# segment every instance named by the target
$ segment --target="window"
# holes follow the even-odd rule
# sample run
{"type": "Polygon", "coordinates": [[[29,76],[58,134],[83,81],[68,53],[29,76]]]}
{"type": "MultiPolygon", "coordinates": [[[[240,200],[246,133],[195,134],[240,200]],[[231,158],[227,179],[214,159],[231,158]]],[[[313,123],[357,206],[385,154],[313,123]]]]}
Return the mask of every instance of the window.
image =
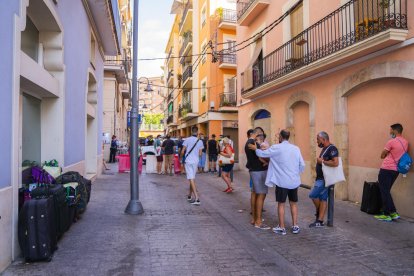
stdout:
{"type": "MultiPolygon", "coordinates": [[[[303,3],[296,7],[295,9],[290,16],[291,32],[291,37],[292,39],[297,36],[302,32],[303,32],[303,3]]],[[[301,44],[301,40],[305,38],[301,38],[297,40],[293,44],[292,42],[291,57],[290,57],[293,62],[295,59],[299,59],[304,56],[303,55],[303,48],[301,44]]]]}
{"type": "Polygon", "coordinates": [[[201,14],[201,19],[202,27],[204,27],[206,23],[206,7],[205,5],[202,9],[201,14]]]}
{"type": "Polygon", "coordinates": [[[206,101],[207,89],[207,82],[205,81],[203,81],[201,85],[201,101],[204,102],[206,101]]]}
{"type": "Polygon", "coordinates": [[[201,60],[203,65],[206,61],[207,54],[204,52],[206,52],[207,44],[208,43],[204,41],[201,46],[201,53],[204,53],[202,56],[202,59],[201,60]]]}

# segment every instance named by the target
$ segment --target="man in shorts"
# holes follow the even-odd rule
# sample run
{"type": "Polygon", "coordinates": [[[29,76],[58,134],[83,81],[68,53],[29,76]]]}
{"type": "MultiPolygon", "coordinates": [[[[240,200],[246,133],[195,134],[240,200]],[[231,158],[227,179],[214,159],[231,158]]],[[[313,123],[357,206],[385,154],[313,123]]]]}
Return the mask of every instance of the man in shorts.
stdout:
{"type": "Polygon", "coordinates": [[[183,148],[181,152],[181,158],[184,157],[185,159],[185,167],[187,179],[189,180],[190,185],[189,189],[189,193],[187,199],[191,204],[196,205],[200,205],[200,201],[199,196],[197,192],[195,180],[199,159],[202,154],[202,149],[203,151],[204,146],[201,140],[197,137],[198,131],[198,127],[194,126],[192,128],[192,136],[186,139],[183,144],[183,148]],[[194,195],[194,198],[191,197],[194,195]]]}
{"type": "MultiPolygon", "coordinates": [[[[284,221],[285,211],[285,203],[288,196],[289,198],[292,220],[291,232],[294,234],[298,234],[300,230],[297,221],[298,210],[297,206],[298,198],[298,188],[301,183],[300,174],[304,172],[305,164],[299,148],[296,146],[289,143],[290,132],[287,130],[281,130],[278,136],[279,144],[273,145],[266,150],[256,149],[257,156],[264,158],[270,158],[270,162],[265,184],[270,187],[276,186],[276,200],[278,203],[278,209],[279,225],[273,228],[273,231],[277,234],[286,235],[285,220],[284,221]]],[[[248,147],[252,148],[256,147],[256,145],[248,147]]]]}
{"type": "Polygon", "coordinates": [[[254,149],[250,149],[248,145],[254,145],[257,149],[257,147],[261,147],[256,142],[255,138],[258,133],[251,129],[247,133],[248,139],[245,145],[245,151],[247,159],[246,167],[248,168],[251,180],[252,185],[251,190],[251,205],[252,219],[250,223],[256,227],[263,230],[268,230],[271,228],[262,222],[262,211],[265,199],[268,192],[268,188],[265,184],[268,166],[268,162],[263,159],[258,157],[254,149]]]}
{"type": "Polygon", "coordinates": [[[165,173],[166,175],[169,171],[170,176],[173,176],[172,168],[174,152],[175,152],[175,144],[173,140],[171,140],[169,134],[168,136],[167,134],[166,139],[162,144],[162,150],[164,153],[164,167],[165,173]]]}
{"type": "Polygon", "coordinates": [[[216,165],[217,160],[218,156],[218,144],[216,140],[216,135],[214,134],[212,134],[210,140],[208,140],[207,145],[207,152],[209,160],[209,172],[215,173],[217,172],[216,165]]]}
{"type": "Polygon", "coordinates": [[[316,210],[316,220],[308,226],[311,228],[317,227],[324,227],[324,223],[323,223],[327,206],[328,193],[329,187],[325,187],[325,182],[323,173],[322,168],[322,164],[332,167],[337,167],[339,164],[339,156],[338,149],[334,145],[329,142],[329,135],[323,131],[317,134],[317,143],[318,147],[322,149],[316,163],[316,178],[314,186],[309,195],[313,202],[315,206],[316,210]]]}

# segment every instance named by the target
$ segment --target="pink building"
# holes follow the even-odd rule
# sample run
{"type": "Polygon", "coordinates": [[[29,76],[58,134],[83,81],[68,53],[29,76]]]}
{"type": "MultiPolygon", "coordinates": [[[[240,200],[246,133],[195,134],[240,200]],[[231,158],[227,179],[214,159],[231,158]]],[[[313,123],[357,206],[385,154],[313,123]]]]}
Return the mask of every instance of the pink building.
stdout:
{"type": "MultiPolygon", "coordinates": [[[[239,121],[240,160],[242,169],[245,161],[243,149],[247,129],[261,125],[268,134],[268,139],[275,143],[275,135],[281,128],[289,128],[292,134],[291,142],[299,146],[307,165],[301,182],[313,186],[316,157],[320,154],[316,144],[316,134],[320,131],[328,131],[332,141],[340,150],[348,182],[336,186],[336,197],[345,200],[361,202],[364,181],[376,181],[381,161],[380,154],[389,136],[389,125],[399,122],[404,126],[403,136],[410,142],[410,155],[414,155],[414,12],[414,1],[407,0],[239,0],[237,6],[238,16],[237,43],[250,39],[237,47],[238,75],[238,96],[240,100],[239,121]]],[[[405,178],[399,177],[393,187],[392,192],[398,211],[405,216],[414,217],[414,173],[410,172],[405,178]]]]}

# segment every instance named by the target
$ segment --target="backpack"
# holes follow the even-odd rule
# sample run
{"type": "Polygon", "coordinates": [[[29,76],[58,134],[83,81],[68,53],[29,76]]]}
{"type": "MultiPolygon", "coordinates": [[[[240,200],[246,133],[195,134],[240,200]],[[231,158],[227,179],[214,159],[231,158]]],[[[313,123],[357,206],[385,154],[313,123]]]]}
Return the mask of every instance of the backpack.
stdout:
{"type": "Polygon", "coordinates": [[[397,139],[401,144],[405,152],[401,157],[398,162],[397,165],[397,169],[399,173],[406,175],[412,166],[412,159],[406,150],[401,141],[397,139]]]}

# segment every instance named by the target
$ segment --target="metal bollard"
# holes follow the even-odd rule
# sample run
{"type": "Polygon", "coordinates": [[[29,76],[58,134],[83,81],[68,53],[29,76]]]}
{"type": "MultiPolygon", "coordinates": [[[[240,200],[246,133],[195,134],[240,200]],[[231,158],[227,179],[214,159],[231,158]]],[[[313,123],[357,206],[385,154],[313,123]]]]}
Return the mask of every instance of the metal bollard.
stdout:
{"type": "Polygon", "coordinates": [[[327,226],[332,227],[333,227],[334,208],[334,185],[332,185],[328,190],[328,213],[327,226]]]}

